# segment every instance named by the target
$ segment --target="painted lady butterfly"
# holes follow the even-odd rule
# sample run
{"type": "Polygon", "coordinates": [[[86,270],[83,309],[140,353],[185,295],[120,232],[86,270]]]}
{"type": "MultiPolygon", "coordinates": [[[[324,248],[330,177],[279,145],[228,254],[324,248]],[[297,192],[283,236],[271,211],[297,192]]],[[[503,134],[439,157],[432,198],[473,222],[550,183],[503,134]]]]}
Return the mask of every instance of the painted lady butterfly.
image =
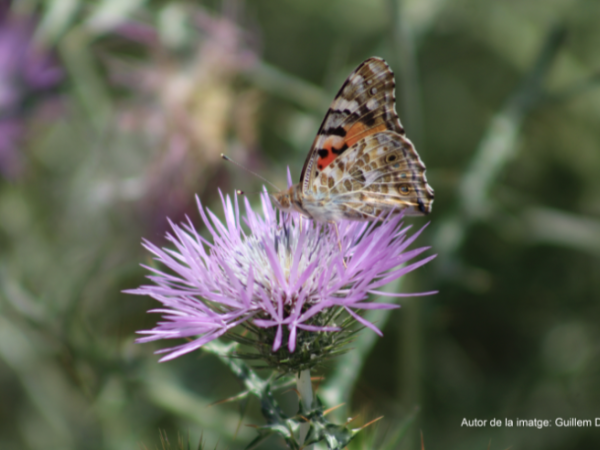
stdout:
{"type": "Polygon", "coordinates": [[[323,222],[336,222],[342,219],[353,220],[372,220],[389,211],[400,212],[410,215],[424,215],[431,211],[434,194],[426,179],[424,165],[411,142],[406,136],[395,109],[395,83],[393,73],[385,61],[377,57],[372,57],[360,64],[345,81],[332,103],[315,138],[303,168],[299,184],[271,196],[279,209],[285,211],[295,210],[308,217],[323,222]]]}

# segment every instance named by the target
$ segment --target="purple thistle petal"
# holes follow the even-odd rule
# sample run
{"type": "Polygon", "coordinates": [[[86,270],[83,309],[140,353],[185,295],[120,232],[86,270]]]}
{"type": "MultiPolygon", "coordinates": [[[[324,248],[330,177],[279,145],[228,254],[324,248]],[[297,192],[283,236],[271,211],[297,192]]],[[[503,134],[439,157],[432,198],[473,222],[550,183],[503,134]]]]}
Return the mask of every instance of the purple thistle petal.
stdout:
{"type": "Polygon", "coordinates": [[[182,345],[157,351],[156,353],[169,353],[168,355],[159,359],[159,362],[163,362],[168,361],[195,350],[199,348],[203,345],[223,335],[227,330],[223,329],[213,333],[205,335],[203,337],[182,345]]]}
{"type": "Polygon", "coordinates": [[[430,261],[436,257],[436,255],[433,255],[422,260],[389,273],[377,283],[373,283],[372,286],[373,288],[377,288],[382,286],[400,277],[405,274],[410,272],[423,265],[430,261]]]}
{"type": "MultiPolygon", "coordinates": [[[[306,281],[305,275],[308,276],[306,273],[308,269],[298,278],[298,268],[299,262],[301,258],[302,252],[300,251],[296,251],[293,256],[293,260],[291,269],[290,274],[290,285],[293,286],[292,291],[297,290],[300,285],[304,284],[304,281],[306,281]]],[[[297,248],[303,249],[307,234],[304,229],[299,235],[299,239],[297,244],[297,248]]]]}
{"type": "MultiPolygon", "coordinates": [[[[292,286],[291,292],[297,292],[307,281],[309,277],[313,276],[315,270],[318,266],[319,262],[317,261],[313,261],[302,273],[296,282],[292,286]]],[[[297,252],[298,254],[301,252],[297,252]]]]}
{"type": "Polygon", "coordinates": [[[290,327],[290,332],[288,340],[288,349],[292,354],[295,350],[296,344],[297,324],[291,324],[290,327]]]}
{"type": "Polygon", "coordinates": [[[250,266],[248,271],[248,275],[245,292],[243,290],[243,302],[246,308],[250,308],[251,304],[251,300],[253,292],[254,282],[254,272],[252,266],[250,266]]]}
{"type": "Polygon", "coordinates": [[[199,197],[197,196],[196,195],[196,200],[198,208],[199,211],[204,224],[206,226],[209,231],[211,235],[215,236],[215,232],[210,223],[204,211],[204,208],[199,197]]]}
{"type": "Polygon", "coordinates": [[[277,326],[277,331],[275,339],[273,345],[273,350],[274,352],[278,350],[281,346],[282,340],[282,326],[280,325],[277,326]]]}
{"type": "Polygon", "coordinates": [[[275,250],[267,239],[263,239],[262,243],[270,264],[273,272],[272,272],[279,284],[279,286],[284,286],[286,283],[283,277],[279,258],[275,255],[275,250]]]}
{"type": "Polygon", "coordinates": [[[359,322],[372,330],[381,337],[383,334],[377,327],[348,308],[346,308],[346,311],[359,322]]]}
{"type": "Polygon", "coordinates": [[[363,302],[361,303],[357,303],[347,304],[346,306],[358,309],[368,310],[391,309],[396,309],[400,308],[400,305],[384,303],[363,302]]]}
{"type": "Polygon", "coordinates": [[[440,291],[431,291],[419,293],[390,293],[382,291],[373,290],[369,290],[370,293],[382,296],[397,297],[414,297],[434,295],[438,293],[440,291]]]}

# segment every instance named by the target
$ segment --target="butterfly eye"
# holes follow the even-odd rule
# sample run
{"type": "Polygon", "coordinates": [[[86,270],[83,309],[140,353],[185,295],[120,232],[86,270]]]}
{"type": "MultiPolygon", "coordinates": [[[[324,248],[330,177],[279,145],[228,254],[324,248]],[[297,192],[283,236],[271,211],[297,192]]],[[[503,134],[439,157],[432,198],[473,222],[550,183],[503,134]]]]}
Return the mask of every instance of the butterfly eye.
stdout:
{"type": "Polygon", "coordinates": [[[401,195],[407,195],[410,191],[411,190],[410,186],[406,184],[403,184],[399,186],[398,190],[401,195]]]}

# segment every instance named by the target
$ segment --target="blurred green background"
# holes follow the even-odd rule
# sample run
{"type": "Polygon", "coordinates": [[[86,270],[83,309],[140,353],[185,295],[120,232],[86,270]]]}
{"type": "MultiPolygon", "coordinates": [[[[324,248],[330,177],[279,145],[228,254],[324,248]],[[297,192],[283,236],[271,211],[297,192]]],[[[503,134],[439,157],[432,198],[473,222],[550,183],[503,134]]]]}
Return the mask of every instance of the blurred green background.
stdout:
{"type": "MultiPolygon", "coordinates": [[[[600,112],[600,2],[596,0],[255,0],[241,1],[48,0],[0,1],[0,449],[162,449],[160,431],[174,444],[181,435],[195,445],[202,433],[209,448],[242,449],[256,434],[247,424],[262,424],[257,402],[208,405],[239,393],[241,386],[216,358],[199,352],[159,365],[153,351],[170,343],[134,345],[135,330],[152,328],[159,316],[145,314],[156,302],[120,293],[143,283],[148,255],[139,244],[142,237],[163,245],[169,217],[176,222],[188,215],[199,224],[193,194],[220,215],[219,191],[259,191],[262,182],[218,158],[221,151],[283,187],[287,165],[296,179],[325,110],[347,75],[362,60],[375,55],[387,59],[397,75],[397,111],[428,168],[428,180],[437,193],[431,217],[408,219],[416,228],[431,220],[418,244],[431,246],[438,259],[403,279],[402,291],[440,290],[438,295],[401,301],[402,307],[387,318],[383,337],[361,353],[345,416],[360,416],[363,423],[383,414],[385,418],[371,428],[371,441],[356,441],[351,448],[419,449],[422,430],[426,450],[587,449],[600,447],[600,428],[461,428],[462,419],[543,419],[600,417],[600,112]],[[409,430],[398,444],[391,438],[402,423],[409,430]]],[[[281,397],[293,414],[293,392],[281,397]]],[[[260,448],[283,448],[274,439],[260,448]]],[[[319,373],[327,379],[331,366],[319,373]]]]}

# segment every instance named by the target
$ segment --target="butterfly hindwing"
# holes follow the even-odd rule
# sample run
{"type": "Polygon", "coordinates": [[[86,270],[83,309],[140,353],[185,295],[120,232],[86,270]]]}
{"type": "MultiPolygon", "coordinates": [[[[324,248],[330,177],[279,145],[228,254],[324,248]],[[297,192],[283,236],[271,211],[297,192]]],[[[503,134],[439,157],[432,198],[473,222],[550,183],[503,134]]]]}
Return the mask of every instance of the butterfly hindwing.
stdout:
{"type": "Polygon", "coordinates": [[[430,212],[433,199],[433,191],[427,183],[424,166],[412,144],[407,138],[392,131],[382,131],[366,137],[355,144],[323,170],[316,181],[318,192],[326,194],[332,199],[330,207],[342,209],[343,215],[347,218],[357,220],[367,220],[376,218],[383,212],[397,209],[409,214],[423,215],[430,212]]]}
{"type": "Polygon", "coordinates": [[[346,79],[331,105],[316,136],[304,166],[301,176],[301,189],[305,194],[314,188],[313,184],[319,173],[356,143],[368,136],[384,130],[391,130],[401,135],[405,134],[395,109],[395,98],[394,91],[395,85],[393,73],[385,61],[380,58],[374,57],[366,60],[346,79]]]}

